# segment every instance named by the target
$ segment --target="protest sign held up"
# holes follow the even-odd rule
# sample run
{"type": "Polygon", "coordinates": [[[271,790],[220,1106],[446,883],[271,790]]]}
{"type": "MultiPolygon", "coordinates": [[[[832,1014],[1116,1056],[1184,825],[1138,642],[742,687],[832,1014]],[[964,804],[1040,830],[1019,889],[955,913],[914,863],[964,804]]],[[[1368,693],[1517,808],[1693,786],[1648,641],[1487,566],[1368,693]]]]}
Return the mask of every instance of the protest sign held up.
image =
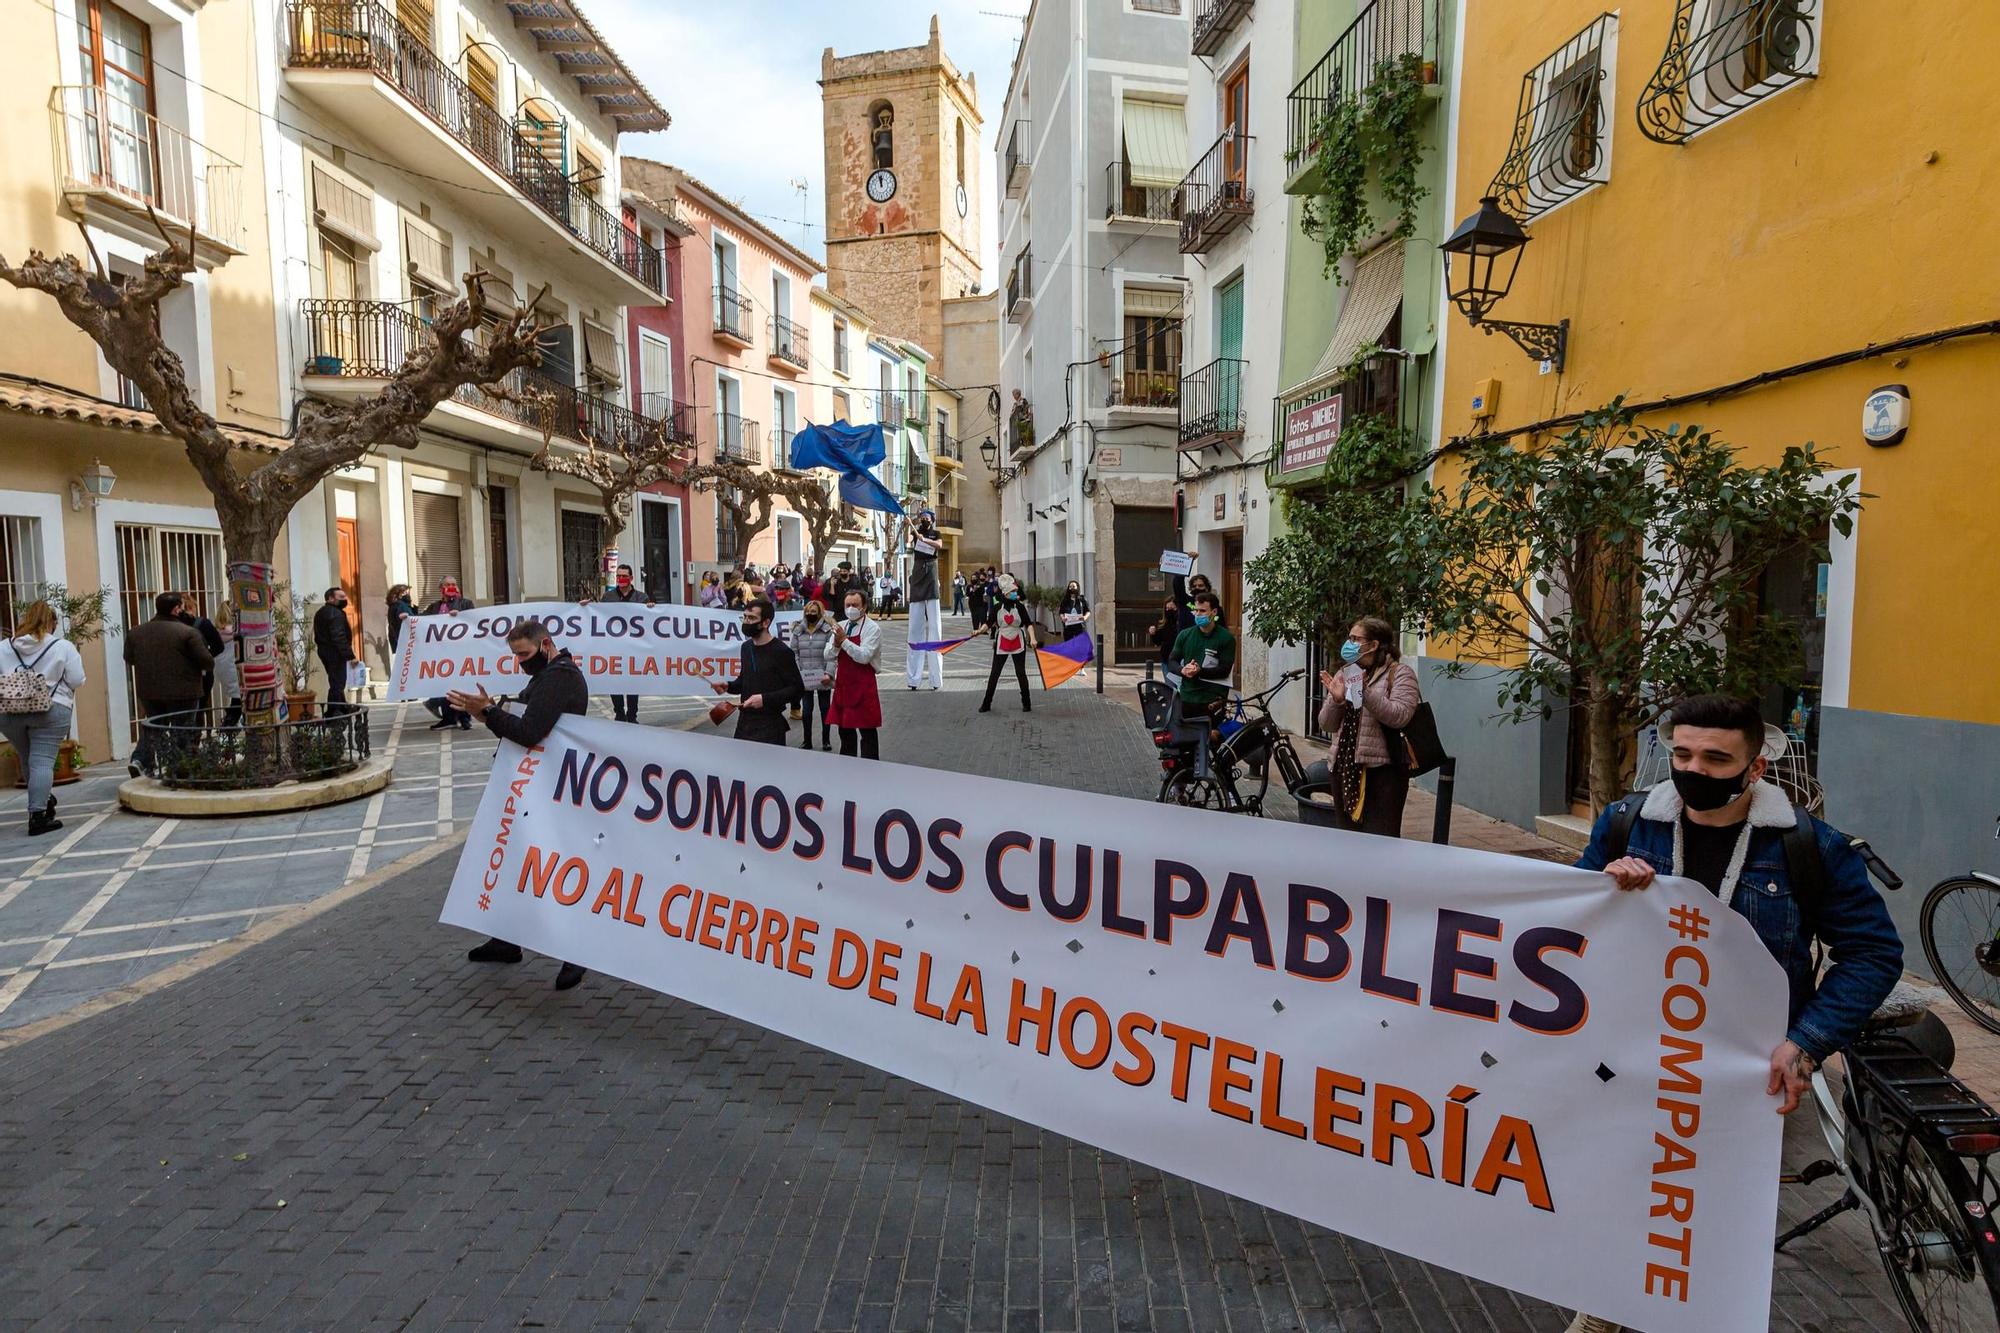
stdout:
{"type": "Polygon", "coordinates": [[[1346,1233],[1534,1295],[1655,1331],[1760,1327],[1767,1317],[1781,1122],[1765,1092],[1768,1052],[1785,1025],[1785,979],[1744,922],[1684,881],[1664,881],[1646,895],[1608,892],[1602,877],[1525,859],[1271,823],[1247,840],[1229,817],[949,773],[894,765],[872,767],[864,790],[835,758],[566,717],[538,752],[503,744],[442,917],[696,1002],[1005,1113],[1346,1233]]]}

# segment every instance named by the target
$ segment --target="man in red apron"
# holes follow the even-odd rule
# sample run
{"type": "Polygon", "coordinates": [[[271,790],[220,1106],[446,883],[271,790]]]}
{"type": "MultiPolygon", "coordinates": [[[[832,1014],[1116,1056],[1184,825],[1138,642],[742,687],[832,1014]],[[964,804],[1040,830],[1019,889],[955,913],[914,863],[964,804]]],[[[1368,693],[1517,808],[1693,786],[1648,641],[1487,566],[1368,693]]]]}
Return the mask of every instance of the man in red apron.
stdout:
{"type": "Polygon", "coordinates": [[[868,616],[865,596],[857,591],[845,595],[844,623],[838,625],[825,650],[826,661],[837,663],[832,700],[826,718],[840,730],[840,754],[879,760],[879,729],[883,721],[875,674],[881,648],[880,625],[868,616]]]}

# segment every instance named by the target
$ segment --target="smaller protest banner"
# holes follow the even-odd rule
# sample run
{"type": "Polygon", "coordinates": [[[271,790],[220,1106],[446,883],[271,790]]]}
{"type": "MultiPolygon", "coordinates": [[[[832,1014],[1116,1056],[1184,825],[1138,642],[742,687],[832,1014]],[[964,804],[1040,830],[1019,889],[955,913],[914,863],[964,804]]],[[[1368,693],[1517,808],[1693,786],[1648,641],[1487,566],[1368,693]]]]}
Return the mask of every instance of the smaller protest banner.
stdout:
{"type": "MultiPolygon", "coordinates": [[[[540,620],[558,647],[569,651],[595,694],[663,696],[710,695],[713,681],[732,679],[739,669],[742,628],[742,611],[668,604],[655,605],[558,602],[510,603],[447,615],[413,616],[406,620],[387,695],[389,702],[436,697],[453,690],[483,689],[495,696],[518,693],[525,685],[505,637],[522,619],[540,620]]],[[[803,614],[797,611],[782,611],[776,617],[775,632],[787,642],[803,614]]]]}
{"type": "Polygon", "coordinates": [[[1194,557],[1188,553],[1168,550],[1162,552],[1159,563],[1160,570],[1169,575],[1187,576],[1192,573],[1194,565],[1194,557]]]}

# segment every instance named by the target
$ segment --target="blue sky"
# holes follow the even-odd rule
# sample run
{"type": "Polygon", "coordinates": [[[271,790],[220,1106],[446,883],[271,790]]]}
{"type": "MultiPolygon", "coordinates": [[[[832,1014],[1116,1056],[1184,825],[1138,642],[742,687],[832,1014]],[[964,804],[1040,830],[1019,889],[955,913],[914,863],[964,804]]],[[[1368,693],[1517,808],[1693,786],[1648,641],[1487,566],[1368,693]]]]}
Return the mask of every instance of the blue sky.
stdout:
{"type": "Polygon", "coordinates": [[[754,212],[778,233],[814,255],[823,256],[824,195],[819,76],[821,52],[828,45],[841,55],[924,43],[932,13],[938,14],[945,51],[959,69],[976,74],[985,138],[982,164],[987,287],[995,281],[997,224],[993,153],[1002,98],[1028,0],[648,0],[581,0],[586,13],[674,119],[667,132],[621,138],[621,149],[683,167],[754,212]],[[801,200],[793,179],[809,183],[801,228],[801,200]]]}

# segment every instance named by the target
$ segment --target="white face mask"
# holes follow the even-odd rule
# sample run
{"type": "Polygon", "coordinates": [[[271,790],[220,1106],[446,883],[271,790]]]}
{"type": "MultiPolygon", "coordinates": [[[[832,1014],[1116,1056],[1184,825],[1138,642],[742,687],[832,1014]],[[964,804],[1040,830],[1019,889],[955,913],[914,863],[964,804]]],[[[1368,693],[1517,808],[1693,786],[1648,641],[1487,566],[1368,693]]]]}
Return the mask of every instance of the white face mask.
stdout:
{"type": "Polygon", "coordinates": [[[863,615],[863,609],[856,606],[850,606],[845,609],[845,616],[848,621],[852,622],[856,622],[860,621],[863,615]]]}

